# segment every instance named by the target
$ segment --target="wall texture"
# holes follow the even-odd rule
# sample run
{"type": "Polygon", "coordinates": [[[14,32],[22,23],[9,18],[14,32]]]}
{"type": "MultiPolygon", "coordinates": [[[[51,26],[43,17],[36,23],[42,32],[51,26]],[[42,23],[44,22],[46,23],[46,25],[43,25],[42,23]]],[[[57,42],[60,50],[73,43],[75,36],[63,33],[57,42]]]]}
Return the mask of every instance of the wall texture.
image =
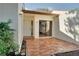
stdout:
{"type": "MultiPolygon", "coordinates": [[[[67,32],[67,30],[69,30],[68,26],[69,27],[69,25],[67,25],[68,23],[66,22],[67,19],[69,21],[70,19],[67,18],[69,16],[71,18],[71,20],[76,20],[76,19],[72,19],[73,16],[75,16],[75,14],[60,14],[59,18],[56,17],[53,23],[54,23],[53,25],[54,25],[54,29],[53,30],[54,30],[54,37],[70,42],[71,42],[79,45],[79,41],[78,40],[79,38],[78,37],[79,35],[77,35],[77,38],[75,40],[73,34],[75,35],[74,31],[73,33],[67,32]],[[69,15],[70,15],[70,16],[69,15]]],[[[71,25],[71,21],[70,21],[70,25],[71,25]]],[[[72,24],[72,27],[74,24],[72,24]]],[[[72,29],[72,30],[74,30],[72,29]]]]}
{"type": "Polygon", "coordinates": [[[35,18],[34,20],[34,16],[30,16],[30,14],[28,17],[27,13],[25,16],[24,14],[23,25],[23,36],[31,36],[31,27],[32,29],[31,24],[32,19],[34,22],[35,18]]]}

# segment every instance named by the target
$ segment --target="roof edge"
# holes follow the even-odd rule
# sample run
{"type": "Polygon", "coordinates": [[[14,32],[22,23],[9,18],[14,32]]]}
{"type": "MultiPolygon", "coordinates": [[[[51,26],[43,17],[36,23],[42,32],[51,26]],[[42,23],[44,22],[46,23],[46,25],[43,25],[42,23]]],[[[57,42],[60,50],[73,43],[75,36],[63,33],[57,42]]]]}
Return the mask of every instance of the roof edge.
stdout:
{"type": "Polygon", "coordinates": [[[37,11],[31,10],[22,10],[23,13],[28,13],[35,14],[39,14],[50,15],[60,15],[58,14],[46,12],[37,11]]]}

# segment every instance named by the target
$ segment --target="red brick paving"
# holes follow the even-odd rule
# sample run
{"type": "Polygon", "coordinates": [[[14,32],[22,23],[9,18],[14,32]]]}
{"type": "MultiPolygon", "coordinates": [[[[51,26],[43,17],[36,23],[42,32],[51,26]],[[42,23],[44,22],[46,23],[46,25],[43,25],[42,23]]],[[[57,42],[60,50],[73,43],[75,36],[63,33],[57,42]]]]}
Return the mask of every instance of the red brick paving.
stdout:
{"type": "Polygon", "coordinates": [[[79,46],[76,45],[62,40],[54,38],[45,38],[41,39],[43,38],[37,39],[29,38],[31,39],[27,38],[29,39],[26,39],[26,50],[27,52],[26,53],[30,56],[49,56],[57,53],[66,52],[70,51],[77,50],[79,49],[79,46]]]}

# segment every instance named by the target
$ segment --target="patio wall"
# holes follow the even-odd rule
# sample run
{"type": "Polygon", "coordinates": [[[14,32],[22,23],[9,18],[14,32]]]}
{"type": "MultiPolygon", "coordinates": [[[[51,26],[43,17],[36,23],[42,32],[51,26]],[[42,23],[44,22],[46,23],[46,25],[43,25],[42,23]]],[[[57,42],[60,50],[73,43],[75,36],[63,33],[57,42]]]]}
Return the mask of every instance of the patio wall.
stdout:
{"type": "Polygon", "coordinates": [[[34,16],[29,16],[31,15],[27,16],[29,15],[24,15],[23,24],[23,36],[31,36],[31,21],[33,20],[34,22],[34,16]]]}
{"type": "Polygon", "coordinates": [[[70,33],[67,32],[62,28],[65,27],[64,24],[65,21],[63,20],[67,18],[65,17],[68,15],[62,14],[59,16],[59,18],[56,17],[53,23],[55,24],[53,24],[54,28],[53,30],[54,32],[54,37],[64,40],[70,42],[74,43],[79,45],[79,41],[78,41],[71,36],[70,33]]]}

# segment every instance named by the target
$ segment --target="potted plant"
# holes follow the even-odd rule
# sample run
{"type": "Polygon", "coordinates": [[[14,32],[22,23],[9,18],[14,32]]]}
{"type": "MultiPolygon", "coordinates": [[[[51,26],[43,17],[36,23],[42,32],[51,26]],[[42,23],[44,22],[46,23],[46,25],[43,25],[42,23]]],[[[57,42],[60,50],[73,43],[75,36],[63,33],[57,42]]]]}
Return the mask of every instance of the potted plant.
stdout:
{"type": "Polygon", "coordinates": [[[15,51],[17,51],[17,47],[18,48],[16,43],[15,42],[14,38],[13,40],[14,36],[13,37],[14,33],[14,29],[11,29],[10,25],[11,21],[10,19],[8,22],[1,22],[0,25],[0,55],[5,55],[3,56],[8,55],[15,55],[15,51]]]}

